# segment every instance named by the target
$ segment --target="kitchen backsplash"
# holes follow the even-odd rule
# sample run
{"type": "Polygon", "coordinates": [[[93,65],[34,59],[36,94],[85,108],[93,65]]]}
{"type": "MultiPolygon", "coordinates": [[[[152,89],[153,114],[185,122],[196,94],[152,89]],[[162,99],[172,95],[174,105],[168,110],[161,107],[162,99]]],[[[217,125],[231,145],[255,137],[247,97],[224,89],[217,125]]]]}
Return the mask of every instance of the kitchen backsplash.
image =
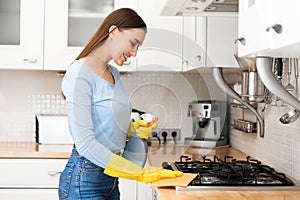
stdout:
{"type": "Polygon", "coordinates": [[[64,99],[62,97],[60,91],[60,85],[62,77],[57,75],[57,72],[22,70],[0,70],[0,108],[1,112],[0,117],[0,141],[25,142],[30,141],[34,141],[35,131],[34,117],[36,113],[48,112],[49,113],[65,113],[66,111],[64,99]]]}
{"type": "MultiPolygon", "coordinates": [[[[242,132],[231,127],[231,133],[230,144],[240,150],[270,165],[279,171],[281,171],[294,178],[300,181],[300,121],[299,119],[290,124],[283,124],[278,120],[283,114],[293,109],[274,95],[268,95],[273,101],[265,107],[265,103],[259,103],[257,110],[262,113],[265,125],[265,137],[260,139],[259,134],[251,134],[242,132]]],[[[231,112],[231,120],[240,118],[255,122],[255,117],[249,110],[245,109],[243,113],[238,107],[232,107],[231,112]]],[[[285,87],[288,83],[288,77],[287,66],[283,70],[283,76],[282,83],[285,87]]],[[[295,72],[293,70],[292,75],[290,80],[292,85],[296,86],[300,83],[298,78],[298,82],[296,85],[295,72]]],[[[300,88],[295,87],[293,91],[289,91],[296,97],[300,88]]],[[[230,124],[234,124],[232,120],[230,124]]]]}
{"type": "MultiPolygon", "coordinates": [[[[54,71],[15,70],[1,70],[0,73],[0,141],[21,142],[30,142],[35,141],[35,113],[67,113],[65,102],[60,89],[62,78],[61,74],[54,71]]],[[[205,83],[199,73],[156,72],[135,72],[131,73],[125,73],[121,75],[125,87],[131,99],[134,108],[150,112],[159,116],[159,128],[180,128],[182,134],[190,137],[192,133],[191,126],[191,119],[187,117],[187,108],[188,102],[198,99],[210,99],[210,95],[205,83]]]]}
{"type": "MultiPolygon", "coordinates": [[[[279,171],[281,171],[294,178],[300,181],[300,119],[290,124],[281,124],[279,121],[280,116],[287,112],[291,109],[280,101],[276,105],[273,103],[266,108],[263,114],[265,125],[265,137],[260,139],[259,134],[247,133],[231,128],[231,140],[230,142],[232,146],[270,165],[279,171]]],[[[232,108],[232,118],[242,118],[241,113],[238,108],[232,108]]],[[[253,114],[246,110],[244,113],[244,117],[251,121],[254,119],[253,114]]],[[[258,111],[263,109],[264,104],[259,104],[258,111]]]]}

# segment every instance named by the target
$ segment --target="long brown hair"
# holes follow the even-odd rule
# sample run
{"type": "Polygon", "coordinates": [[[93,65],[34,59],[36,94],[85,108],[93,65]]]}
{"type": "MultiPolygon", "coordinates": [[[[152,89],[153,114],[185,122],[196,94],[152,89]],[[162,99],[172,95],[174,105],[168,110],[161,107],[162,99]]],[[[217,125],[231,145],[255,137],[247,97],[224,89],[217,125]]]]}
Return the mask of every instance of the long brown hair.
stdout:
{"type": "Polygon", "coordinates": [[[139,28],[143,28],[146,32],[147,30],[146,25],[142,18],[133,10],[129,8],[121,8],[114,11],[107,16],[102,23],[96,32],[89,41],[82,51],[77,57],[76,60],[86,56],[91,52],[97,47],[99,46],[108,38],[109,34],[109,28],[113,25],[115,25],[120,30],[124,29],[139,28]]]}

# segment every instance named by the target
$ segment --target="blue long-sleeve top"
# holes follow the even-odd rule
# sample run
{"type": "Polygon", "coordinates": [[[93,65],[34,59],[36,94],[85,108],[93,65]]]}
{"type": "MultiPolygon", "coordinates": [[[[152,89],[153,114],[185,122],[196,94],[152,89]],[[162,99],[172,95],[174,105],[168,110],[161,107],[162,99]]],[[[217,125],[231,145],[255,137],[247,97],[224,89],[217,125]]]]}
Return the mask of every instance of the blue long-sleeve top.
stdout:
{"type": "Polygon", "coordinates": [[[105,168],[110,160],[112,153],[119,153],[122,148],[124,148],[126,140],[126,135],[130,121],[131,103],[120,79],[120,75],[118,71],[115,67],[108,65],[108,68],[111,72],[114,78],[115,84],[110,83],[92,71],[92,70],[84,61],[76,60],[68,69],[62,81],[62,90],[65,96],[68,109],[68,113],[69,129],[78,152],[82,156],[99,166],[105,168]]]}

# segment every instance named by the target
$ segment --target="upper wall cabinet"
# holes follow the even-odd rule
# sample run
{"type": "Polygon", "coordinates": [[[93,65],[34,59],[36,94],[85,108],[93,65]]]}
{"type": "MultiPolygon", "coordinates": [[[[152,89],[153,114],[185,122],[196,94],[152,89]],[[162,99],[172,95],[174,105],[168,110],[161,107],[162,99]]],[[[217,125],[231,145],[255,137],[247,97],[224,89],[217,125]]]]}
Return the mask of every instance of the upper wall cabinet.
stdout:
{"type": "Polygon", "coordinates": [[[184,16],[183,19],[183,35],[182,33],[183,41],[183,61],[182,65],[183,71],[186,71],[194,69],[200,67],[204,67],[206,63],[206,17],[184,16]]]}
{"type": "Polygon", "coordinates": [[[137,11],[138,4],[137,1],[139,0],[111,0],[109,1],[114,1],[114,7],[115,9],[124,8],[130,8],[137,11]]]}
{"type": "MultiPolygon", "coordinates": [[[[78,55],[88,41],[96,31],[106,16],[116,8],[127,7],[136,8],[136,3],[125,3],[126,1],[116,0],[115,2],[112,0],[93,1],[77,0],[45,0],[45,27],[44,66],[45,69],[56,70],[65,70],[78,55]]],[[[130,58],[123,67],[119,68],[122,71],[136,70],[136,65],[135,58],[130,58]]],[[[116,64],[111,61],[112,66],[116,64]]]]}
{"type": "Polygon", "coordinates": [[[44,1],[40,0],[28,0],[24,1],[18,0],[0,0],[0,25],[1,29],[0,34],[0,68],[11,69],[42,69],[43,65],[43,23],[44,15],[43,11],[44,5],[44,1]]]}
{"type": "Polygon", "coordinates": [[[183,45],[183,71],[187,71],[195,68],[204,67],[238,67],[238,65],[234,58],[234,55],[237,51],[237,46],[234,42],[237,37],[238,29],[238,21],[237,16],[217,16],[195,17],[194,26],[191,20],[186,21],[185,18],[192,18],[189,16],[184,16],[183,45]]]}
{"type": "MultiPolygon", "coordinates": [[[[0,23],[1,27],[0,36],[0,68],[11,69],[35,69],[58,70],[66,70],[68,67],[77,56],[100,25],[105,17],[116,8],[127,7],[137,10],[137,1],[127,0],[104,0],[100,1],[92,0],[87,1],[83,0],[28,0],[24,1],[18,0],[0,0],[0,23]]],[[[136,59],[132,58],[127,61],[124,66],[119,68],[122,71],[136,71],[136,59]]],[[[113,61],[111,64],[116,65],[113,61]]]]}
{"type": "Polygon", "coordinates": [[[238,34],[238,18],[235,16],[225,16],[221,17],[217,16],[207,17],[207,39],[206,37],[207,45],[207,55],[206,62],[208,67],[239,67],[234,57],[234,54],[237,53],[237,46],[234,42],[238,34]]]}
{"type": "MultiPolygon", "coordinates": [[[[52,0],[45,0],[45,46],[44,51],[45,69],[58,70],[66,70],[82,49],[82,48],[95,31],[100,22],[100,16],[96,16],[96,12],[90,12],[89,1],[85,1],[87,5],[85,5],[84,1],[52,0]]],[[[97,7],[95,4],[95,9],[97,7]]]]}
{"type": "Polygon", "coordinates": [[[272,35],[272,49],[269,55],[277,57],[295,57],[300,58],[300,32],[298,19],[300,18],[300,14],[299,10],[300,6],[300,0],[286,0],[284,1],[273,1],[269,4],[272,5],[272,14],[271,23],[267,26],[267,32],[270,28],[270,32],[272,35]]]}
{"type": "Polygon", "coordinates": [[[138,1],[138,12],[144,20],[147,25],[148,31],[145,39],[142,46],[139,49],[137,56],[137,71],[182,71],[182,17],[178,17],[160,16],[160,12],[163,5],[160,0],[152,0],[150,1],[138,1]]]}
{"type": "Polygon", "coordinates": [[[253,1],[239,1],[239,35],[238,39],[239,43],[239,56],[260,56],[283,57],[300,57],[299,50],[300,52],[300,31],[297,20],[300,16],[299,8],[300,4],[300,1],[296,0],[278,1],[273,1],[269,0],[259,1],[251,0],[253,1]]]}
{"type": "Polygon", "coordinates": [[[244,0],[239,2],[239,11],[238,34],[237,40],[238,46],[238,56],[251,56],[251,54],[255,54],[259,52],[263,52],[268,51],[271,45],[271,40],[270,33],[266,30],[268,26],[271,26],[270,17],[271,17],[270,12],[270,7],[269,0],[258,1],[252,0],[254,1],[248,1],[244,0]]]}

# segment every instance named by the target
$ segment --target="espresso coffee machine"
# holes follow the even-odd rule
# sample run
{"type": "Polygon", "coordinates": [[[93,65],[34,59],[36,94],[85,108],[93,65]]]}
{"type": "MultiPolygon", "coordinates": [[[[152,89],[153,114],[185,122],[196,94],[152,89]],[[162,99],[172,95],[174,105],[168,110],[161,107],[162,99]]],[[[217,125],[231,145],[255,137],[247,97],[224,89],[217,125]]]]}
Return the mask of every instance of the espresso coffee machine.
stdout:
{"type": "Polygon", "coordinates": [[[211,100],[199,100],[188,103],[188,116],[193,118],[193,133],[192,137],[185,138],[185,144],[196,147],[208,147],[223,146],[228,144],[229,140],[228,134],[229,130],[228,124],[229,120],[228,111],[228,107],[227,102],[223,101],[211,100]]]}

